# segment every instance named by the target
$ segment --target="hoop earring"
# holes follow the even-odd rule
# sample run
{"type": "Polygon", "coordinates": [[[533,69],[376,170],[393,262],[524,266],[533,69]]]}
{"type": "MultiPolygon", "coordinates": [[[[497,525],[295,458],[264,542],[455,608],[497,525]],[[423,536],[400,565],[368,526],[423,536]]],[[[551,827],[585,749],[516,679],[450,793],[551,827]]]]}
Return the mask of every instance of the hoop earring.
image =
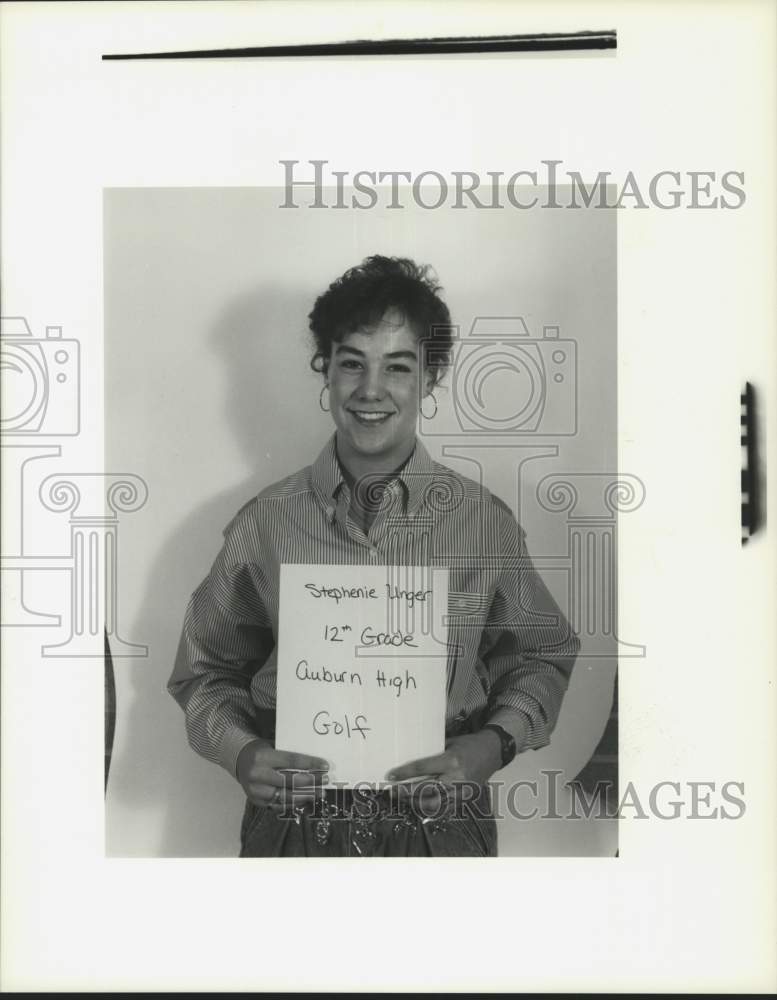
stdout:
{"type": "Polygon", "coordinates": [[[428,420],[432,419],[436,416],[438,408],[437,400],[432,391],[428,395],[432,398],[434,405],[434,412],[428,417],[423,411],[423,398],[419,407],[419,411],[424,418],[428,420]]]}
{"type": "Polygon", "coordinates": [[[322,389],[320,394],[319,401],[319,405],[321,410],[326,413],[330,412],[330,408],[323,405],[323,396],[324,392],[328,390],[329,388],[328,384],[325,384],[322,389]]]}

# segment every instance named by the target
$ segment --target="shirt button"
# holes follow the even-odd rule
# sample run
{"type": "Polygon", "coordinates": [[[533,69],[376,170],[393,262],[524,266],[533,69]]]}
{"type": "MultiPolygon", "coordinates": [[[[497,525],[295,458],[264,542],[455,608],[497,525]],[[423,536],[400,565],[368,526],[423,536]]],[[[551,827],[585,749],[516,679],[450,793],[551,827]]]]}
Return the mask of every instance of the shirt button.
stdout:
{"type": "Polygon", "coordinates": [[[370,551],[370,557],[375,560],[378,556],[378,552],[377,548],[371,548],[370,551]]]}

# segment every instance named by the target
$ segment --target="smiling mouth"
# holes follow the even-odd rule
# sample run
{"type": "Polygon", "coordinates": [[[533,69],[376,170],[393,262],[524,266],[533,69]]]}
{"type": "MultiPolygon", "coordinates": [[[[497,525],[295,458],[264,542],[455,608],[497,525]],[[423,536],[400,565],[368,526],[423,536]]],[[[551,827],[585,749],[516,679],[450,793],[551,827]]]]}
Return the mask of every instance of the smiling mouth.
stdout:
{"type": "Polygon", "coordinates": [[[369,411],[349,410],[349,413],[361,424],[365,426],[374,426],[384,424],[393,414],[393,412],[383,411],[369,411]]]}

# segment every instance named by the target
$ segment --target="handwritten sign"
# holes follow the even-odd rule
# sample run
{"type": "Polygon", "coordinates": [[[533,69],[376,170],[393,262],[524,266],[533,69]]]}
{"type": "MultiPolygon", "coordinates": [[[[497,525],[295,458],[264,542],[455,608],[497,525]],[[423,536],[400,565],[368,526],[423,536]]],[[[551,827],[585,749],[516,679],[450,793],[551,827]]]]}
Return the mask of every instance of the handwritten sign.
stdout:
{"type": "Polygon", "coordinates": [[[443,751],[446,697],[448,569],[420,567],[285,564],[281,565],[277,679],[276,746],[280,749],[313,754],[330,761],[330,781],[351,785],[359,781],[381,783],[390,767],[443,751]]]}

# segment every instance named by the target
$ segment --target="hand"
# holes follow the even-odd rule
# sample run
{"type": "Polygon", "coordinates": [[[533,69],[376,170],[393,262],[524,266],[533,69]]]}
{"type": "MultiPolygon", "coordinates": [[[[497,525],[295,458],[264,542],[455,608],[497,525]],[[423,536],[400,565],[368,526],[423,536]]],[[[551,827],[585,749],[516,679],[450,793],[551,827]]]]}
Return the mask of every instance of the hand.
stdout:
{"type": "MultiPolygon", "coordinates": [[[[391,769],[386,776],[387,780],[403,781],[420,776],[431,776],[439,783],[455,787],[456,782],[474,782],[480,785],[487,783],[493,773],[501,768],[501,743],[497,734],[490,729],[476,733],[456,736],[447,741],[444,753],[436,756],[419,759],[391,769]]],[[[441,801],[440,793],[430,781],[420,785],[420,794],[424,805],[432,805],[435,797],[441,801]]]]}
{"type": "Polygon", "coordinates": [[[268,806],[278,811],[289,805],[296,805],[315,800],[321,793],[321,786],[329,780],[326,774],[329,766],[325,760],[305,754],[277,750],[265,741],[257,740],[248,744],[241,750],[237,760],[237,777],[248,799],[257,806],[268,806]]]}

